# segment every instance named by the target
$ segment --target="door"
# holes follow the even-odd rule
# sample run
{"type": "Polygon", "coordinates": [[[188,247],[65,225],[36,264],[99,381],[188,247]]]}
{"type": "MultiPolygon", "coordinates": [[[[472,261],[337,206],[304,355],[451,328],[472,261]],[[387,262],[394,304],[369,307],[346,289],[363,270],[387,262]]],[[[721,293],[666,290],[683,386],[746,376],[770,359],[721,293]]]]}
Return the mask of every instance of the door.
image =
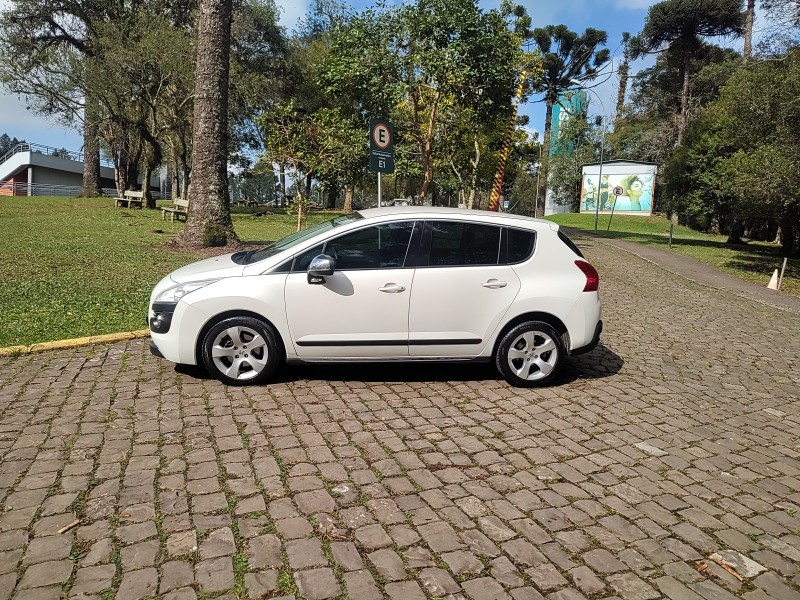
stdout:
{"type": "Polygon", "coordinates": [[[414,270],[408,255],[414,224],[411,220],[367,227],[332,239],[296,257],[286,283],[285,298],[289,329],[299,357],[305,359],[344,358],[387,358],[408,356],[408,314],[410,293],[414,270]],[[334,274],[325,278],[323,284],[309,284],[306,270],[312,258],[323,252],[336,260],[334,274]]]}
{"type": "Polygon", "coordinates": [[[414,277],[409,316],[409,333],[410,355],[417,357],[465,357],[478,355],[514,299],[520,288],[520,282],[512,267],[501,263],[501,242],[503,235],[501,227],[471,222],[445,221],[426,221],[419,264],[414,277]]]}

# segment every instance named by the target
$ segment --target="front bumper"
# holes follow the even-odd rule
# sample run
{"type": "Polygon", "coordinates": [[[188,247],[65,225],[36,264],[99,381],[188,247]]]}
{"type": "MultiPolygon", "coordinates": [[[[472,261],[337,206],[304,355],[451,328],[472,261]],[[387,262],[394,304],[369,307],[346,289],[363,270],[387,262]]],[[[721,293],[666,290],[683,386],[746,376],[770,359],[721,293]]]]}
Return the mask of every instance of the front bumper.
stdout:
{"type": "Polygon", "coordinates": [[[159,358],[164,358],[163,354],[161,353],[155,343],[151,340],[149,345],[149,349],[152,355],[153,355],[159,358]]]}

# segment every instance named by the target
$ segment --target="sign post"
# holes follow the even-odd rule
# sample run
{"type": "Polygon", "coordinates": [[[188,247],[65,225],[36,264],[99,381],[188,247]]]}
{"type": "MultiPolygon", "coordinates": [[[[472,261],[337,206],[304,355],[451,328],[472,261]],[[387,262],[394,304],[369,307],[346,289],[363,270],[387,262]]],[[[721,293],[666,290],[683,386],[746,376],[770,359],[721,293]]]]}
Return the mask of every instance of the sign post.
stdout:
{"type": "MultiPolygon", "coordinates": [[[[612,190],[614,197],[614,201],[612,205],[612,209],[607,227],[607,231],[611,230],[610,229],[611,220],[613,219],[613,216],[617,198],[622,195],[624,191],[621,186],[615,186],[612,190]]],[[[670,239],[670,245],[671,243],[671,237],[670,239]]]]}
{"type": "Polygon", "coordinates": [[[370,170],[378,173],[378,206],[380,207],[382,203],[382,182],[381,177],[382,173],[394,173],[394,167],[393,149],[394,141],[394,127],[389,121],[372,117],[369,124],[370,150],[370,170]]]}

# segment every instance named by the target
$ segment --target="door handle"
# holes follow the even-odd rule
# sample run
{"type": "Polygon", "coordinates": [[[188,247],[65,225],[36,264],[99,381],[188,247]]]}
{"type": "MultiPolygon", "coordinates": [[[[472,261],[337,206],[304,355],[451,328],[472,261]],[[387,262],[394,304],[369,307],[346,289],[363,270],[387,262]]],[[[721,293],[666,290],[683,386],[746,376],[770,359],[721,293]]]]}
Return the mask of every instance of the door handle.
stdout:
{"type": "Polygon", "coordinates": [[[504,281],[500,281],[496,279],[491,279],[486,282],[481,284],[484,287],[492,289],[496,289],[506,287],[507,283],[504,281]]]}
{"type": "Polygon", "coordinates": [[[399,293],[404,292],[406,288],[393,283],[391,283],[379,288],[379,292],[380,291],[387,293],[399,293]]]}

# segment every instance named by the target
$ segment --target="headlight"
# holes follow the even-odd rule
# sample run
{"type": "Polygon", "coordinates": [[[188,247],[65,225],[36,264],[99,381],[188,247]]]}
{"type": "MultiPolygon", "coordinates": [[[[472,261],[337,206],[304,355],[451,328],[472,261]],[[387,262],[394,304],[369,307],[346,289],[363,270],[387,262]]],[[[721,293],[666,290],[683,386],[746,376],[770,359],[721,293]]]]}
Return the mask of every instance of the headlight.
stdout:
{"type": "Polygon", "coordinates": [[[184,296],[192,292],[218,281],[220,279],[212,279],[181,284],[170,288],[162,292],[155,300],[157,302],[177,302],[184,296]]]}

